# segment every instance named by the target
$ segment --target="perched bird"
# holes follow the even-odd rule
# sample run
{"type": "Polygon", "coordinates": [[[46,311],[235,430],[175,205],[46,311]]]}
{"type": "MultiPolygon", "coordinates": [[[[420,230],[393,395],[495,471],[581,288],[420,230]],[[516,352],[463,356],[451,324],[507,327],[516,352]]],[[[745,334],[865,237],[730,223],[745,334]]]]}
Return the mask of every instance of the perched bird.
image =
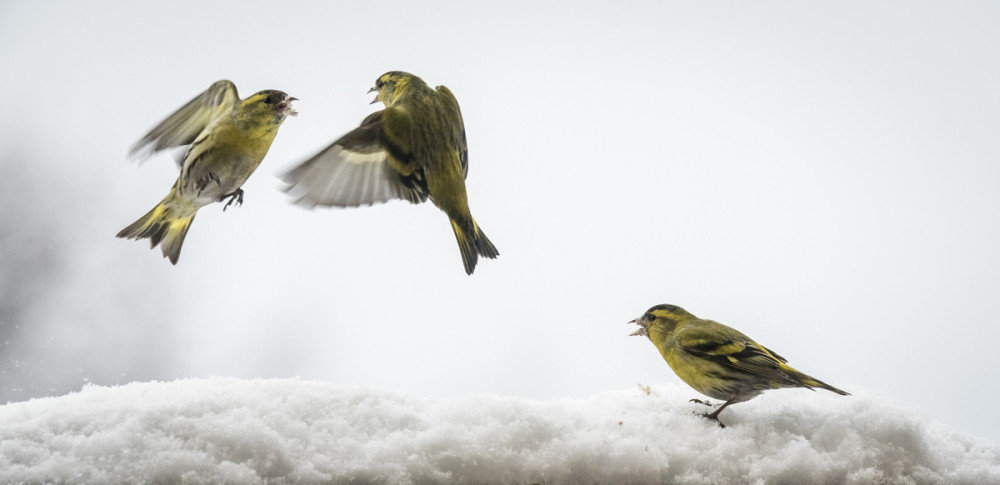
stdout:
{"type": "Polygon", "coordinates": [[[299,203],[310,207],[317,206],[354,207],[400,199],[416,204],[429,199],[448,216],[457,239],[466,273],[472,275],[479,257],[495,258],[499,253],[473,219],[468,205],[465,182],[468,172],[468,158],[465,128],[457,100],[447,87],[441,86],[432,89],[419,77],[405,72],[393,71],[381,75],[369,92],[378,92],[373,104],[380,101],[386,107],[364,119],[359,127],[343,136],[314,156],[283,175],[282,179],[290,185],[287,190],[299,203]]]}
{"type": "Polygon", "coordinates": [[[169,148],[189,145],[179,163],[180,173],[169,194],[155,207],[141,218],[118,233],[116,237],[133,239],[150,238],[152,248],[160,244],[163,255],[176,265],[184,238],[199,208],[229,198],[224,210],[234,202],[242,205],[244,192],[241,187],[265,157],[280,125],[289,116],[297,116],[290,103],[297,99],[277,90],[263,90],[241,101],[233,82],[221,79],[156,126],[132,147],[130,154],[134,156],[148,147],[150,153],[169,148]]]}
{"type": "MultiPolygon", "coordinates": [[[[641,326],[632,336],[647,336],[654,344],[668,364],[681,379],[700,393],[725,402],[716,411],[703,415],[725,427],[718,417],[722,410],[732,404],[749,400],[766,390],[791,387],[820,388],[844,395],[848,393],[798,371],[787,365],[784,358],[754,341],[739,331],[715,321],[700,319],[678,306],[663,304],[650,308],[644,315],[630,322],[641,326]]],[[[691,401],[708,404],[698,400],[691,401]]]]}

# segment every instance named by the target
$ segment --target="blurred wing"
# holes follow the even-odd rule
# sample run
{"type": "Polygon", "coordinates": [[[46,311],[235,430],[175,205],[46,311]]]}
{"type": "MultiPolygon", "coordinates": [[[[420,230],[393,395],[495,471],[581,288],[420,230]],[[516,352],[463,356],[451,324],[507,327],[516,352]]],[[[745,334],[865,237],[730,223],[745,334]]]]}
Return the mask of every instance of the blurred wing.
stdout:
{"type": "Polygon", "coordinates": [[[740,333],[727,327],[717,328],[700,326],[687,328],[677,332],[675,338],[682,350],[692,355],[710,360],[736,371],[752,374],[768,380],[794,385],[799,383],[780,369],[783,359],[780,359],[763,347],[740,333]]]}
{"type": "Polygon", "coordinates": [[[439,94],[448,115],[448,119],[456,121],[451,127],[453,148],[458,152],[463,173],[463,177],[467,178],[468,172],[468,156],[466,132],[464,127],[464,123],[457,100],[451,91],[446,86],[437,86],[436,90],[439,94]]]}
{"type": "MultiPolygon", "coordinates": [[[[191,144],[218,114],[229,113],[240,101],[236,87],[231,81],[222,80],[214,83],[209,88],[162,121],[134,145],[129,152],[130,157],[138,155],[144,159],[151,154],[164,149],[191,144]]],[[[179,157],[177,161],[181,166],[184,157],[179,157]]]]}
{"type": "Polygon", "coordinates": [[[401,199],[416,203],[426,201],[428,194],[422,176],[418,173],[404,178],[391,166],[389,148],[385,145],[382,118],[382,110],[366,118],[358,128],[345,135],[316,155],[280,177],[291,186],[285,190],[295,198],[297,203],[311,207],[318,205],[342,207],[353,207],[383,202],[393,199],[401,199]]]}

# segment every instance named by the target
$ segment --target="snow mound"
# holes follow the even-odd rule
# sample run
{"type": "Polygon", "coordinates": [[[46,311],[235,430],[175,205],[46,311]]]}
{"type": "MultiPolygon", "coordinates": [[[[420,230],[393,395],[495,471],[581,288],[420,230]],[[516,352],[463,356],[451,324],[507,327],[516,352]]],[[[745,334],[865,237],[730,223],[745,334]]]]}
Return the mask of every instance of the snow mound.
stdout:
{"type": "Polygon", "coordinates": [[[135,383],[119,387],[88,386],[78,393],[0,406],[0,483],[642,483],[718,483],[722,482],[845,483],[1000,483],[1000,451],[994,442],[967,436],[874,392],[845,397],[801,390],[777,390],[723,411],[724,429],[693,414],[706,408],[687,401],[698,394],[678,384],[602,393],[585,399],[539,400],[491,395],[450,398],[415,398],[377,390],[292,379],[251,381],[225,378],[135,383]]]}

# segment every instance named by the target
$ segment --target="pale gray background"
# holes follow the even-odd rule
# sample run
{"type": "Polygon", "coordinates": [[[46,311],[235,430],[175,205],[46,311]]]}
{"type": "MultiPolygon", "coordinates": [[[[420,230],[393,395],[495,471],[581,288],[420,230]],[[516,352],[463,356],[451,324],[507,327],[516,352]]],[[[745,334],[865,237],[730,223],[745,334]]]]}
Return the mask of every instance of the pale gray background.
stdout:
{"type": "Polygon", "coordinates": [[[107,385],[143,380],[219,375],[247,378],[297,376],[430,396],[496,393],[540,398],[571,397],[676,379],[648,341],[628,337],[626,322],[655,304],[668,302],[736,327],[790,359],[791,365],[847,390],[875,388],[968,432],[999,440],[996,305],[1000,290],[1000,143],[1000,6],[991,2],[768,2],[553,4],[282,3],[7,2],[0,3],[0,380],[0,401],[64,394],[91,382],[107,385]],[[289,204],[275,175],[356,126],[373,109],[367,89],[387,70],[406,70],[453,89],[463,108],[470,147],[469,194],[474,216],[502,253],[466,277],[446,218],[432,206],[395,202],[373,208],[307,211],[289,204]],[[175,268],[143,243],[114,239],[115,233],[150,209],[167,191],[177,173],[167,153],[139,167],[124,158],[131,143],[179,106],[220,78],[234,79],[243,96],[272,87],[298,97],[299,117],[287,120],[259,171],[246,183],[246,205],[223,213],[219,204],[201,210],[175,268]]]}

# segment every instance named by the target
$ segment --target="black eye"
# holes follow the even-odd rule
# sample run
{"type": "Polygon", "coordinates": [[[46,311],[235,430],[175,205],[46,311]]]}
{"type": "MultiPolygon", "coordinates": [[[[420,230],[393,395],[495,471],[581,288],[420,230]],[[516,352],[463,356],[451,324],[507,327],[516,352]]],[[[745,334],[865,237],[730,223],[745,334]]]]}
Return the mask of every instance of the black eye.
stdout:
{"type": "Polygon", "coordinates": [[[264,100],[265,103],[268,104],[273,104],[275,100],[273,94],[269,94],[264,100]]]}

